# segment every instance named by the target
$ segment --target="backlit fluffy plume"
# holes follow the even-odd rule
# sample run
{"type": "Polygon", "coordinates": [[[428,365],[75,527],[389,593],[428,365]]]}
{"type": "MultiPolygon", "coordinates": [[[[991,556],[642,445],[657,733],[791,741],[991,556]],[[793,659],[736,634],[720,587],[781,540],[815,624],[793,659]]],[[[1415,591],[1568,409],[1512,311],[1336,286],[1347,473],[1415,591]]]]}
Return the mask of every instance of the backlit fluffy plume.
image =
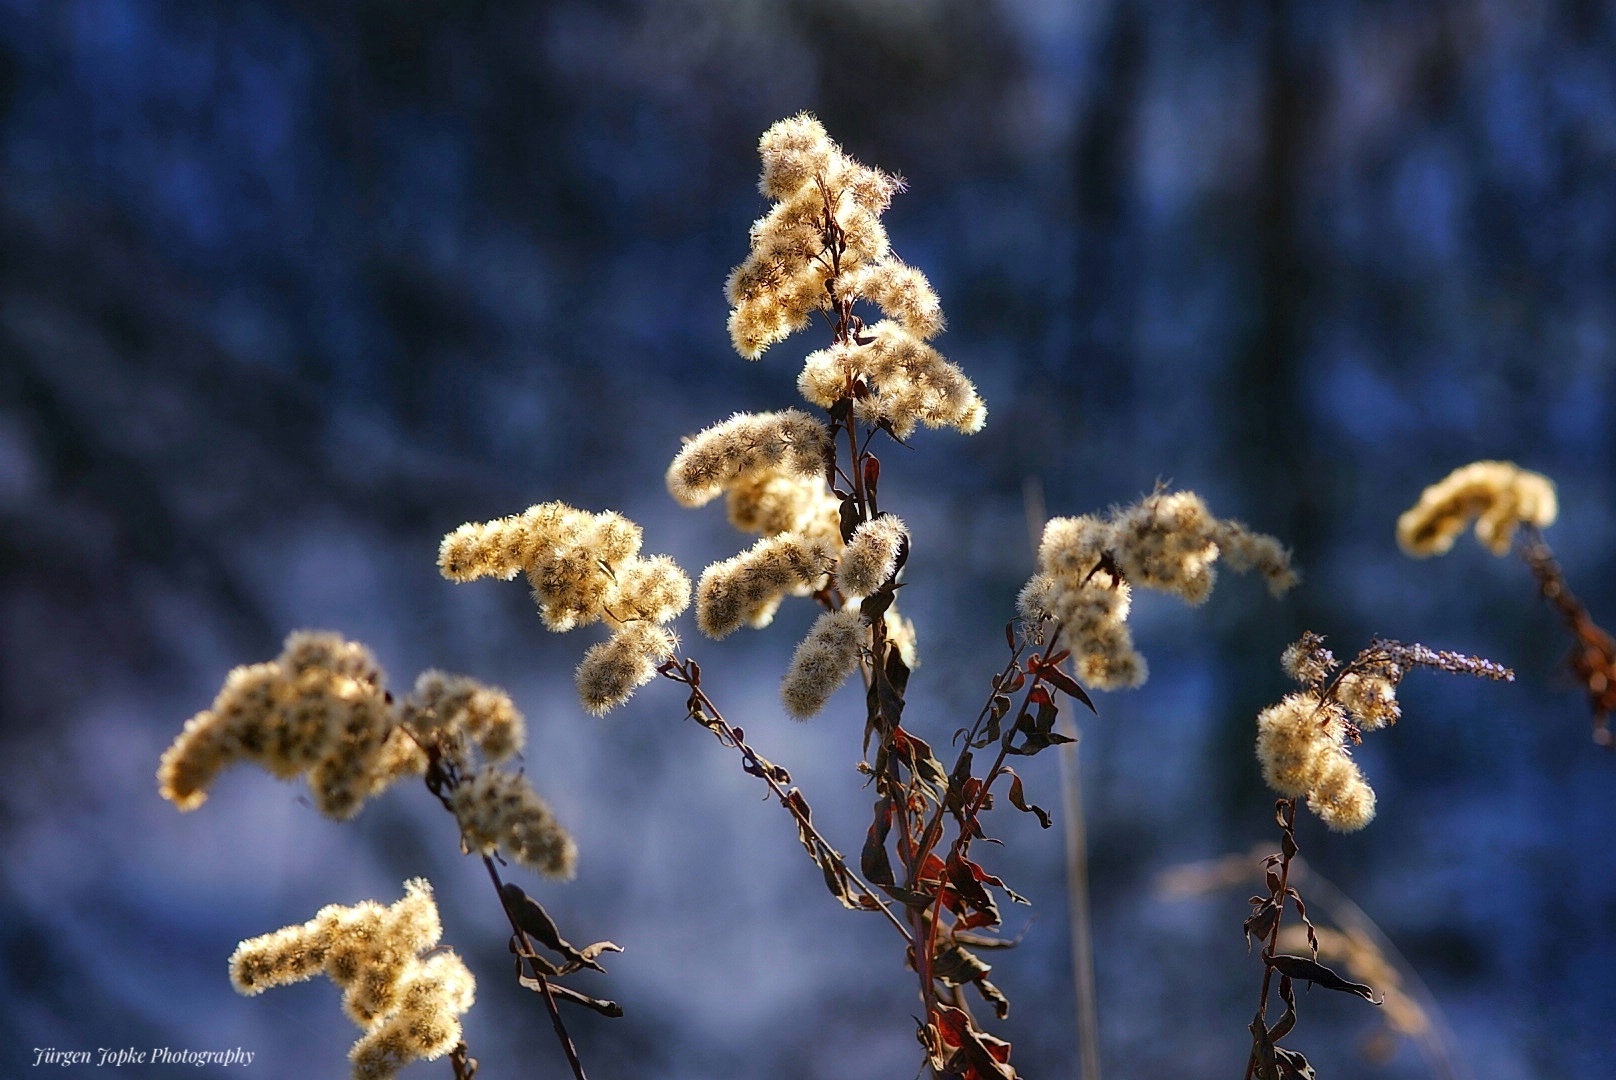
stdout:
{"type": "Polygon", "coordinates": [[[657,665],[673,657],[676,644],[675,634],[664,628],[644,621],[623,624],[609,640],[590,647],[576,671],[575,679],[580,698],[587,711],[594,715],[601,715],[627,700],[637,688],[654,678],[657,665]]]}
{"type": "Polygon", "coordinates": [[[1309,808],[1330,828],[1342,832],[1361,829],[1374,817],[1375,795],[1348,752],[1364,733],[1395,724],[1402,714],[1395,690],[1406,672],[1418,667],[1507,681],[1514,677],[1508,669],[1486,659],[1391,641],[1376,640],[1343,668],[1319,635],[1309,632],[1284,650],[1280,661],[1288,674],[1307,688],[1262,711],[1257,718],[1257,753],[1267,785],[1284,798],[1305,797],[1309,808]]]}
{"type": "Polygon", "coordinates": [[[1478,461],[1454,470],[1447,477],[1423,491],[1416,505],[1398,517],[1397,539],[1404,552],[1417,558],[1446,553],[1473,519],[1477,539],[1495,555],[1507,555],[1517,526],[1525,524],[1541,528],[1552,524],[1558,514],[1554,484],[1544,476],[1502,461],[1478,461]]]}
{"type": "Polygon", "coordinates": [[[779,473],[814,480],[824,477],[829,435],[824,425],[801,410],[789,409],[779,412],[755,414],[742,413],[706,429],[688,440],[674,459],[667,472],[667,486],[677,501],[694,508],[705,504],[735,483],[769,473],[779,473]]]}
{"type": "Polygon", "coordinates": [[[781,688],[782,699],[788,713],[796,719],[808,719],[820,711],[832,693],[838,689],[857,666],[861,647],[866,637],[865,625],[856,609],[822,613],[797,648],[781,688]]]}
{"type": "Polygon", "coordinates": [[[467,850],[487,856],[498,850],[507,857],[555,878],[571,878],[575,871],[577,851],[574,841],[555,819],[547,803],[533,790],[524,776],[503,770],[485,768],[462,780],[449,795],[450,806],[458,820],[467,850]]]}
{"type": "MultiPolygon", "coordinates": [[[[667,555],[640,557],[641,529],[613,510],[595,514],[555,502],[535,506],[521,514],[492,521],[464,524],[443,538],[438,561],[442,575],[458,582],[489,576],[508,579],[525,572],[547,626],[556,633],[603,620],[613,628],[613,638],[591,649],[578,670],[579,697],[587,710],[598,715],[624,701],[651,676],[643,670],[649,657],[668,658],[672,652],[672,635],[656,626],[674,619],[690,605],[690,579],[667,555]]],[[[752,447],[750,453],[737,451],[744,463],[737,467],[734,458],[701,457],[695,473],[710,467],[742,474],[756,458],[778,465],[795,461],[804,453],[797,441],[824,440],[824,428],[800,411],[792,418],[750,429],[735,436],[752,447]]]]}
{"type": "Polygon", "coordinates": [[[845,594],[851,597],[868,596],[885,584],[896,572],[900,553],[909,538],[902,520],[890,514],[882,514],[857,527],[841,555],[837,569],[838,582],[845,594]]]}
{"type": "Polygon", "coordinates": [[[790,532],[821,541],[834,548],[841,547],[839,502],[828,492],[821,476],[806,478],[779,471],[766,471],[739,479],[727,490],[726,501],[729,520],[739,531],[769,536],[790,532]]]}
{"type": "Polygon", "coordinates": [[[763,538],[746,551],[708,566],[697,587],[697,623],[702,632],[713,639],[723,638],[746,624],[758,629],[769,624],[785,594],[807,595],[823,581],[833,562],[826,544],[792,533],[763,538]]]}
{"type": "Polygon", "coordinates": [[[758,144],[764,168],[759,189],[776,203],[751,229],[749,258],[732,272],[726,287],[732,306],[729,326],[735,348],[748,359],[757,359],[769,345],[806,326],[814,310],[845,316],[860,302],[873,305],[884,317],[810,356],[798,384],[808,401],[829,409],[841,400],[853,400],[859,420],[887,425],[898,438],[905,438],[920,424],[972,433],[982,428],[987,412],[971,381],[927,343],[944,329],[939,299],[924,274],[893,256],[880,218],[902,183],[845,155],[815,118],[801,113],[771,127],[758,144]]]}
{"type": "Polygon", "coordinates": [[[436,745],[459,761],[466,761],[463,746],[468,740],[477,746],[485,760],[493,762],[502,760],[520,752],[525,742],[525,720],[504,690],[484,685],[467,677],[429,670],[418,676],[414,691],[401,705],[401,720],[422,745],[436,745]]]}
{"type": "Polygon", "coordinates": [[[194,716],[163,756],[158,771],[160,794],[185,812],[200,807],[215,776],[240,759],[253,762],[282,779],[306,774],[314,803],[321,812],[338,820],[353,816],[364,801],[404,775],[420,774],[426,762],[406,733],[398,727],[379,666],[367,648],[330,633],[295,632],[276,661],[237,668],[230,673],[211,708],[194,716]]]}
{"type": "Polygon", "coordinates": [[[858,420],[889,425],[899,438],[907,438],[919,423],[933,428],[950,427],[968,435],[983,428],[987,411],[970,380],[935,349],[894,320],[882,320],[867,328],[857,340],[837,343],[808,355],[798,382],[800,392],[811,403],[828,408],[851,395],[858,420]]]}
{"type": "Polygon", "coordinates": [[[230,977],[238,992],[253,996],[271,987],[303,981],[323,972],[344,991],[343,1010],[365,1033],[350,1051],[354,1080],[387,1080],[411,1061],[440,1059],[461,1041],[461,1016],[473,1005],[476,982],[456,953],[438,950],[423,958],[441,939],[441,924],[430,886],[423,878],[405,882],[405,897],[387,908],[371,900],[351,907],[329,905],[308,922],[240,943],[230,959],[230,977]]]}
{"type": "Polygon", "coordinates": [[[1030,623],[1048,619],[1061,623],[1064,645],[1072,651],[1079,678],[1100,689],[1118,689],[1142,684],[1149,670],[1135,649],[1126,622],[1134,585],[1172,593],[1192,605],[1205,601],[1215,581],[1215,562],[1222,554],[1235,571],[1255,570],[1266,578],[1271,592],[1278,595],[1296,583],[1288,552],[1274,538],[1254,533],[1239,522],[1215,518],[1195,493],[1157,491],[1133,505],[1117,509],[1105,518],[1092,515],[1052,519],[1046,524],[1038,555],[1038,571],[1018,596],[1018,614],[1030,623]]]}

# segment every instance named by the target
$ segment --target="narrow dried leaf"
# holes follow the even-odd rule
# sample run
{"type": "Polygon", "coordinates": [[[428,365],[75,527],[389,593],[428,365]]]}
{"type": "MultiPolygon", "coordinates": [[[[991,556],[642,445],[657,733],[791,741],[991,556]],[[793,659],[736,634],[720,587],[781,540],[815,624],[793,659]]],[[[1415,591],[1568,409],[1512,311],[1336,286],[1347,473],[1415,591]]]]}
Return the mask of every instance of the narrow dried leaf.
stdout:
{"type": "Polygon", "coordinates": [[[1280,954],[1267,957],[1267,964],[1282,974],[1296,980],[1306,981],[1328,989],[1356,994],[1375,1004],[1380,1004],[1375,998],[1373,989],[1367,985],[1350,981],[1323,964],[1309,958],[1287,954],[1280,954]]]}
{"type": "Polygon", "coordinates": [[[1052,819],[1048,812],[1036,805],[1026,802],[1024,797],[1021,778],[1011,769],[1007,766],[1003,769],[1013,778],[1009,792],[1010,803],[1017,809],[1025,813],[1033,813],[1037,818],[1042,828],[1049,829],[1052,825],[1052,819]]]}

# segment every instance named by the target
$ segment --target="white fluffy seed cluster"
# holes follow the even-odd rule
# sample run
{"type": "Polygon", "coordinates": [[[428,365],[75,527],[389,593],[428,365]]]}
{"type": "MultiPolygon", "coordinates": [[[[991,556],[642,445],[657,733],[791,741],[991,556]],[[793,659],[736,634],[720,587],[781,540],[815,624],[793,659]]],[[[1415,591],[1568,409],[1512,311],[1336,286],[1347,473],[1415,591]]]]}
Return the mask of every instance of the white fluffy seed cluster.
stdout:
{"type": "Polygon", "coordinates": [[[1254,570],[1266,578],[1271,592],[1278,596],[1297,581],[1287,550],[1272,537],[1252,532],[1240,522],[1215,518],[1194,492],[1157,492],[1104,518],[1093,515],[1051,519],[1046,525],[1039,551],[1039,568],[1018,597],[1018,613],[1029,623],[1051,618],[1062,625],[1065,645],[1072,650],[1080,679],[1101,690],[1138,686],[1146,680],[1149,667],[1135,649],[1126,622],[1134,585],[1172,593],[1192,605],[1206,601],[1215,580],[1214,562],[1221,556],[1237,572],[1254,570]]]}
{"type": "Polygon", "coordinates": [[[449,795],[449,803],[458,821],[467,850],[487,856],[499,849],[505,856],[555,878],[568,879],[575,873],[577,852],[575,842],[556,820],[548,804],[538,795],[522,775],[499,769],[483,769],[462,780],[449,795]]]}
{"type": "MultiPolygon", "coordinates": [[[[672,633],[661,627],[689,607],[691,588],[689,578],[668,555],[639,556],[642,534],[638,525],[612,510],[596,514],[553,502],[532,507],[522,514],[487,522],[464,524],[443,538],[439,556],[440,573],[462,583],[487,575],[507,579],[525,572],[548,628],[559,633],[603,619],[613,626],[612,638],[588,650],[574,675],[583,708],[598,716],[622,703],[654,675],[656,664],[672,657],[677,643],[672,633]]],[[[793,459],[791,438],[776,443],[775,463],[793,459]]],[[[801,412],[800,417],[824,438],[823,427],[801,412]]]]}
{"type": "Polygon", "coordinates": [[[842,552],[837,567],[837,580],[844,594],[850,597],[870,596],[889,581],[896,572],[899,555],[909,537],[902,520],[893,515],[884,513],[857,527],[842,552]]]}
{"type": "Polygon", "coordinates": [[[458,761],[466,761],[466,742],[474,743],[488,762],[500,761],[520,752],[525,742],[525,720],[505,691],[462,676],[429,669],[418,677],[413,693],[400,704],[400,719],[421,745],[435,745],[458,761]]]}
{"type": "Polygon", "coordinates": [[[643,534],[636,524],[612,510],[594,514],[555,501],[531,507],[521,514],[488,522],[464,524],[443,538],[439,553],[439,571],[450,580],[464,583],[487,575],[507,580],[525,572],[549,629],[561,632],[610,617],[617,621],[640,617],[661,623],[676,616],[688,603],[688,579],[668,557],[639,558],[643,534]]]}
{"type": "Polygon", "coordinates": [[[841,547],[839,502],[827,490],[822,475],[806,478],[779,471],[768,471],[738,479],[725,493],[729,521],[740,531],[765,536],[788,533],[824,543],[834,549],[841,547]]]}
{"type": "Polygon", "coordinates": [[[216,775],[237,761],[249,761],[284,779],[305,775],[316,807],[327,816],[344,820],[356,813],[364,801],[403,776],[421,773],[426,763],[415,743],[397,726],[380,667],[368,649],[335,634],[301,631],[290,634],[278,659],[231,670],[211,708],[193,716],[161,759],[157,775],[161,795],[186,812],[201,806],[216,775]]]}
{"type": "Polygon", "coordinates": [[[1348,752],[1345,743],[1347,727],[1344,708],[1333,700],[1322,700],[1316,690],[1288,695],[1280,703],[1263,710],[1257,717],[1257,751],[1265,781],[1277,793],[1286,798],[1305,796],[1309,807],[1331,830],[1348,832],[1363,828],[1375,815],[1375,795],[1348,752]]]}
{"type": "Polygon", "coordinates": [[[1375,813],[1375,795],[1347,750],[1359,734],[1395,724],[1402,715],[1395,691],[1406,670],[1393,659],[1365,655],[1336,676],[1339,664],[1318,636],[1310,634],[1285,649],[1280,662],[1287,673],[1307,688],[1262,711],[1258,717],[1257,753],[1266,783],[1277,793],[1288,798],[1305,796],[1310,809],[1335,831],[1354,831],[1367,825],[1375,813]]]}
{"type": "Polygon", "coordinates": [[[908,437],[918,423],[972,433],[982,428],[987,412],[970,379],[928,344],[945,326],[939,301],[924,274],[893,256],[881,218],[902,182],[847,156],[815,118],[805,112],[776,123],[760,138],[761,192],[776,203],[751,229],[749,258],[732,272],[726,287],[732,306],[729,325],[734,347],[747,359],[757,359],[769,345],[806,326],[812,313],[862,301],[875,305],[885,317],[848,342],[810,355],[799,384],[806,399],[825,408],[851,398],[862,421],[888,423],[900,438],[908,437]]]}
{"type": "Polygon", "coordinates": [[[688,438],[666,472],[668,491],[684,506],[700,507],[740,482],[778,474],[809,480],[821,480],[825,475],[830,436],[824,424],[798,408],[766,413],[739,413],[688,438]]]}
{"type": "Polygon", "coordinates": [[[746,624],[758,629],[769,625],[785,595],[808,595],[824,582],[835,561],[827,544],[790,533],[764,537],[743,553],[712,564],[703,572],[697,587],[697,620],[699,629],[708,636],[719,640],[746,624]]]}
{"type": "Polygon", "coordinates": [[[1458,468],[1442,480],[1424,490],[1416,504],[1400,516],[1397,525],[1397,541],[1405,553],[1417,558],[1446,553],[1473,519],[1477,538],[1493,555],[1507,555],[1517,528],[1523,523],[1543,529],[1557,518],[1557,499],[1554,484],[1547,477],[1503,461],[1479,461],[1458,468]]]}
{"type": "Polygon", "coordinates": [[[413,694],[395,703],[388,694],[379,665],[366,647],[333,633],[300,631],[288,636],[282,654],[275,661],[236,668],[230,673],[211,708],[193,717],[163,756],[158,769],[159,793],[185,812],[201,806],[215,777],[235,761],[252,761],[283,780],[305,774],[317,809],[331,818],[347,819],[394,781],[424,773],[428,762],[422,746],[434,746],[456,763],[468,763],[473,746],[488,761],[499,761],[522,750],[526,723],[506,692],[465,677],[430,670],[419,677],[413,694]]]}
{"type": "Polygon", "coordinates": [[[440,1059],[461,1041],[461,1016],[473,1005],[476,981],[456,954],[442,950],[424,958],[420,955],[437,945],[441,937],[441,924],[430,886],[423,878],[405,882],[405,897],[387,908],[372,900],[350,907],[329,905],[308,922],[241,942],[229,960],[231,980],[240,994],[255,995],[271,987],[303,981],[323,972],[344,991],[343,1010],[365,1033],[349,1051],[355,1080],[387,1080],[412,1061],[440,1059]]]}
{"type": "Polygon", "coordinates": [[[799,390],[807,401],[828,409],[851,395],[855,416],[864,422],[888,424],[899,438],[908,438],[920,423],[932,428],[949,427],[969,435],[984,427],[987,411],[972,382],[937,350],[898,321],[883,319],[866,328],[856,339],[813,352],[807,357],[798,382],[799,390]]]}
{"type": "Polygon", "coordinates": [[[850,608],[821,614],[797,647],[781,688],[782,699],[788,714],[801,721],[819,713],[831,695],[842,685],[857,666],[862,648],[867,636],[865,625],[857,609],[850,608]]]}
{"type": "Polygon", "coordinates": [[[889,242],[879,218],[902,185],[899,180],[855,161],[830,139],[818,120],[805,112],[774,124],[760,138],[760,193],[775,201],[769,212],[751,225],[749,258],[732,272],[725,287],[732,306],[729,327],[733,345],[746,359],[755,359],[771,344],[806,326],[814,310],[829,310],[830,296],[826,287],[838,262],[844,275],[889,257],[889,242]],[[840,240],[834,261],[832,255],[833,233],[840,240]]]}

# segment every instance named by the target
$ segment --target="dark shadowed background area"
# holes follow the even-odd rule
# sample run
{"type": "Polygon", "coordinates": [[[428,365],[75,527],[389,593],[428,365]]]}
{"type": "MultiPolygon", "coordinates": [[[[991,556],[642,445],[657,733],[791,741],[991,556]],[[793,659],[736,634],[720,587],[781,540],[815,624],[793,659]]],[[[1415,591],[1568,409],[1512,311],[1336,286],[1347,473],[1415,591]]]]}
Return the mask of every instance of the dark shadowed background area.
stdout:
{"type": "MultiPolygon", "coordinates": [[[[398,688],[434,665],[507,687],[530,720],[526,770],[579,840],[578,879],[558,886],[518,873],[577,942],[609,937],[627,950],[576,984],[625,1005],[622,1021],[576,1015],[573,1030],[591,1077],[904,1078],[918,1071],[915,988],[889,926],[835,905],[783,814],[658,683],[603,721],[581,714],[570,672],[596,632],[549,635],[518,585],[446,583],[434,566],[443,533],[550,499],[625,512],[692,574],[743,546],[717,509],[680,511],[661,483],[681,436],[737,411],[792,405],[799,360],[825,336],[800,334],[749,365],[728,347],[722,284],[757,214],[755,139],[774,119],[809,108],[854,155],[911,181],[886,218],[897,252],[932,277],[951,327],[939,344],[981,387],[990,420],[977,437],[926,431],[885,457],[883,500],[916,534],[902,602],[921,634],[908,723],[939,746],[977,711],[1030,560],[1025,492],[1035,480],[1052,515],[1100,510],[1167,480],[1294,546],[1305,583],[1282,602],[1231,574],[1201,609],[1142,594],[1132,620],[1153,677],[1083,718],[1082,795],[1088,811],[1103,1059],[1111,1076],[1229,1078],[1243,1067],[1261,968],[1239,931],[1255,881],[1186,896],[1159,887],[1169,868],[1278,844],[1252,751],[1254,713],[1287,691],[1279,650],[1308,628],[1349,654],[1376,634],[1480,653],[1516,667],[1513,686],[1416,673],[1404,685],[1405,721],[1358,752],[1381,808],[1366,832],[1337,838],[1303,815],[1303,855],[1377,924],[1428,988],[1426,1018],[1449,1031],[1446,1061],[1385,1033],[1384,1010],[1320,990],[1304,996],[1294,1044],[1328,1077],[1593,1077],[1616,1072],[1616,758],[1593,747],[1559,627],[1518,560],[1492,558],[1467,536],[1442,560],[1410,562],[1392,541],[1396,515],[1457,464],[1508,458],[1558,481],[1562,515],[1547,535],[1596,618],[1616,622],[1616,11],[1597,3],[1040,3],[1035,0],[198,3],[0,0],[0,1015],[0,1073],[22,1076],[38,1048],[249,1048],[254,1076],[341,1075],[355,1031],[325,980],[245,999],[230,991],[224,962],[237,941],[430,876],[453,943],[481,980],[466,1035],[488,1078],[564,1074],[540,1005],[509,981],[504,931],[480,865],[458,854],[453,824],[421,790],[396,789],[340,826],[254,768],[226,773],[201,811],[182,817],[155,792],[157,757],[233,665],[273,658],[289,629],[331,628],[372,645],[398,688]]],[[[873,799],[856,772],[862,705],[852,690],[806,727],[783,719],[775,684],[812,612],[799,601],[768,630],[712,643],[682,625],[714,695],[766,754],[789,766],[841,850],[857,852],[873,799]]],[[[983,858],[1035,905],[1006,911],[1021,948],[993,956],[1018,1067],[1032,1078],[1077,1076],[1062,837],[1006,811],[983,858]]],[[[1050,754],[1024,769],[1031,799],[1058,807],[1060,776],[1050,754]]]]}

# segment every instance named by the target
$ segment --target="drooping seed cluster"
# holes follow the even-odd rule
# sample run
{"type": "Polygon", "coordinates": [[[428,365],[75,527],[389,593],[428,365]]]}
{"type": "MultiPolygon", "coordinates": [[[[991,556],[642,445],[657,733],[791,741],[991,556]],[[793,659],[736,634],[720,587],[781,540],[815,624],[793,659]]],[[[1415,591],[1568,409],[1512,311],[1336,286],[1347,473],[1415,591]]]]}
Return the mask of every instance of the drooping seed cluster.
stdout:
{"type": "MultiPolygon", "coordinates": [[[[508,579],[525,572],[548,628],[557,632],[603,620],[613,627],[612,638],[588,650],[574,675],[581,701],[587,711],[598,716],[626,701],[637,688],[652,678],[657,664],[674,656],[675,636],[661,626],[689,607],[691,582],[668,556],[640,557],[642,534],[638,525],[613,511],[594,514],[553,501],[532,507],[522,514],[487,522],[464,524],[443,538],[439,555],[440,572],[448,579],[463,582],[486,576],[508,579]]],[[[755,430],[735,437],[775,465],[796,460],[794,436],[777,439],[769,452],[759,451],[761,435],[755,430]]],[[[711,457],[696,456],[691,490],[716,482],[712,495],[723,489],[711,457]]],[[[800,412],[799,417],[824,436],[818,423],[800,412]]]]}
{"type": "Polygon", "coordinates": [[[771,211],[752,225],[750,256],[731,275],[726,287],[731,304],[730,333],[737,352],[756,360],[769,345],[806,326],[813,311],[834,311],[863,300],[876,306],[885,318],[808,357],[798,385],[807,400],[826,409],[850,399],[860,421],[887,424],[899,438],[907,438],[918,423],[973,433],[983,426],[987,411],[970,380],[927,342],[942,331],[944,322],[938,299],[924,274],[893,256],[881,218],[902,183],[847,156],[812,115],[800,114],[773,125],[760,140],[762,194],[776,201],[771,211]]]}
{"type": "Polygon", "coordinates": [[[727,491],[726,502],[729,520],[739,531],[767,536],[783,533],[792,533],[835,549],[841,546],[839,502],[829,493],[821,475],[805,478],[778,471],[769,471],[738,479],[727,491]]]}
{"type": "Polygon", "coordinates": [[[355,1080],[387,1080],[412,1061],[440,1059],[461,1041],[461,1017],[474,1002],[475,980],[456,953],[441,950],[423,958],[421,954],[437,945],[443,931],[430,886],[423,878],[405,882],[405,897],[387,908],[372,900],[349,907],[331,905],[321,909],[311,921],[241,942],[229,960],[230,978],[239,993],[253,996],[269,988],[304,981],[322,972],[344,991],[343,1010],[365,1033],[349,1051],[355,1080]]]}
{"type": "Polygon", "coordinates": [[[296,632],[289,636],[277,660],[231,670],[211,708],[195,715],[161,759],[158,772],[160,793],[184,812],[201,806],[216,775],[239,760],[252,761],[283,780],[305,774],[315,804],[322,813],[341,820],[353,816],[364,802],[400,777],[421,772],[426,764],[414,742],[397,726],[380,667],[368,648],[330,633],[296,632]]]}
{"type": "Polygon", "coordinates": [[[817,714],[857,666],[861,649],[867,637],[866,627],[856,607],[821,614],[797,647],[781,688],[782,699],[789,714],[798,719],[807,719],[817,714]]]}
{"type": "Polygon", "coordinates": [[[305,774],[316,806],[326,816],[346,820],[394,781],[426,772],[428,758],[422,747],[432,747],[459,765],[469,764],[473,747],[488,761],[500,761],[520,751],[525,739],[525,721],[505,692],[465,677],[430,670],[419,677],[413,694],[396,703],[388,693],[380,666],[366,646],[332,633],[301,631],[289,635],[281,655],[274,661],[237,668],[230,673],[211,708],[193,717],[163,756],[158,771],[160,794],[185,812],[201,806],[216,775],[237,761],[252,761],[283,780],[305,774]]]}
{"type": "Polygon", "coordinates": [[[1554,484],[1546,477],[1504,461],[1479,461],[1461,467],[1423,491],[1416,505],[1400,515],[1396,529],[1399,546],[1412,557],[1445,554],[1473,519],[1477,538],[1494,555],[1507,555],[1517,528],[1523,524],[1542,528],[1552,524],[1557,516],[1557,499],[1554,484]]]}
{"type": "Polygon", "coordinates": [[[683,506],[698,507],[743,482],[775,474],[819,482],[825,475],[830,436],[824,424],[797,408],[757,414],[741,413],[709,427],[687,440],[669,467],[666,478],[669,491],[683,506]]]}
{"type": "Polygon", "coordinates": [[[1395,724],[1402,715],[1395,691],[1405,674],[1417,667],[1506,681],[1514,679],[1512,671],[1484,658],[1430,649],[1422,645],[1376,640],[1343,669],[1318,634],[1306,633],[1282,653],[1282,667],[1305,689],[1262,711],[1257,718],[1257,753],[1266,783],[1286,799],[1305,796],[1310,809],[1335,831],[1355,831],[1374,818],[1376,798],[1348,751],[1365,733],[1395,724]]]}
{"type": "Polygon", "coordinates": [[[769,624],[785,595],[807,595],[824,582],[835,563],[828,544],[798,534],[786,533],[763,537],[749,549],[733,557],[711,564],[703,573],[697,587],[697,625],[706,636],[721,639],[746,624],[759,629],[769,624]]]}
{"type": "Polygon", "coordinates": [[[846,596],[863,597],[873,594],[891,579],[896,572],[900,555],[908,540],[907,528],[897,516],[882,514],[856,527],[837,564],[837,581],[846,596]]]}
{"type": "Polygon", "coordinates": [[[414,692],[400,704],[400,719],[419,744],[436,746],[458,763],[468,762],[466,742],[474,743],[487,762],[502,761],[520,752],[525,742],[525,721],[506,692],[462,676],[429,669],[418,676],[414,692]]]}
{"type": "Polygon", "coordinates": [[[449,804],[457,819],[467,850],[489,856],[497,849],[514,860],[555,878],[570,879],[575,872],[577,849],[573,840],[556,820],[549,806],[532,788],[524,776],[504,770],[483,769],[462,780],[448,795],[449,804]]]}
{"type": "Polygon", "coordinates": [[[1401,713],[1394,693],[1405,669],[1385,658],[1356,661],[1336,677],[1339,663],[1318,635],[1309,633],[1285,649],[1280,662],[1287,673],[1306,688],[1261,711],[1257,719],[1257,753],[1266,783],[1284,798],[1306,797],[1308,807],[1335,831],[1354,831],[1367,825],[1375,813],[1375,795],[1347,750],[1365,732],[1396,723],[1401,713]]]}
{"type": "Polygon", "coordinates": [[[1133,505],[1116,509],[1106,519],[1093,515],[1049,520],[1039,549],[1039,570],[1018,596],[1019,613],[1030,623],[1049,618],[1061,623],[1065,646],[1072,650],[1080,679],[1101,690],[1137,686],[1146,680],[1148,667],[1133,645],[1126,620],[1131,604],[1131,585],[1172,593],[1192,605],[1204,602],[1212,589],[1220,556],[1237,572],[1254,570],[1266,578],[1271,592],[1278,596],[1298,580],[1283,546],[1272,537],[1255,533],[1239,522],[1215,518],[1195,493],[1156,491],[1133,505]]]}

